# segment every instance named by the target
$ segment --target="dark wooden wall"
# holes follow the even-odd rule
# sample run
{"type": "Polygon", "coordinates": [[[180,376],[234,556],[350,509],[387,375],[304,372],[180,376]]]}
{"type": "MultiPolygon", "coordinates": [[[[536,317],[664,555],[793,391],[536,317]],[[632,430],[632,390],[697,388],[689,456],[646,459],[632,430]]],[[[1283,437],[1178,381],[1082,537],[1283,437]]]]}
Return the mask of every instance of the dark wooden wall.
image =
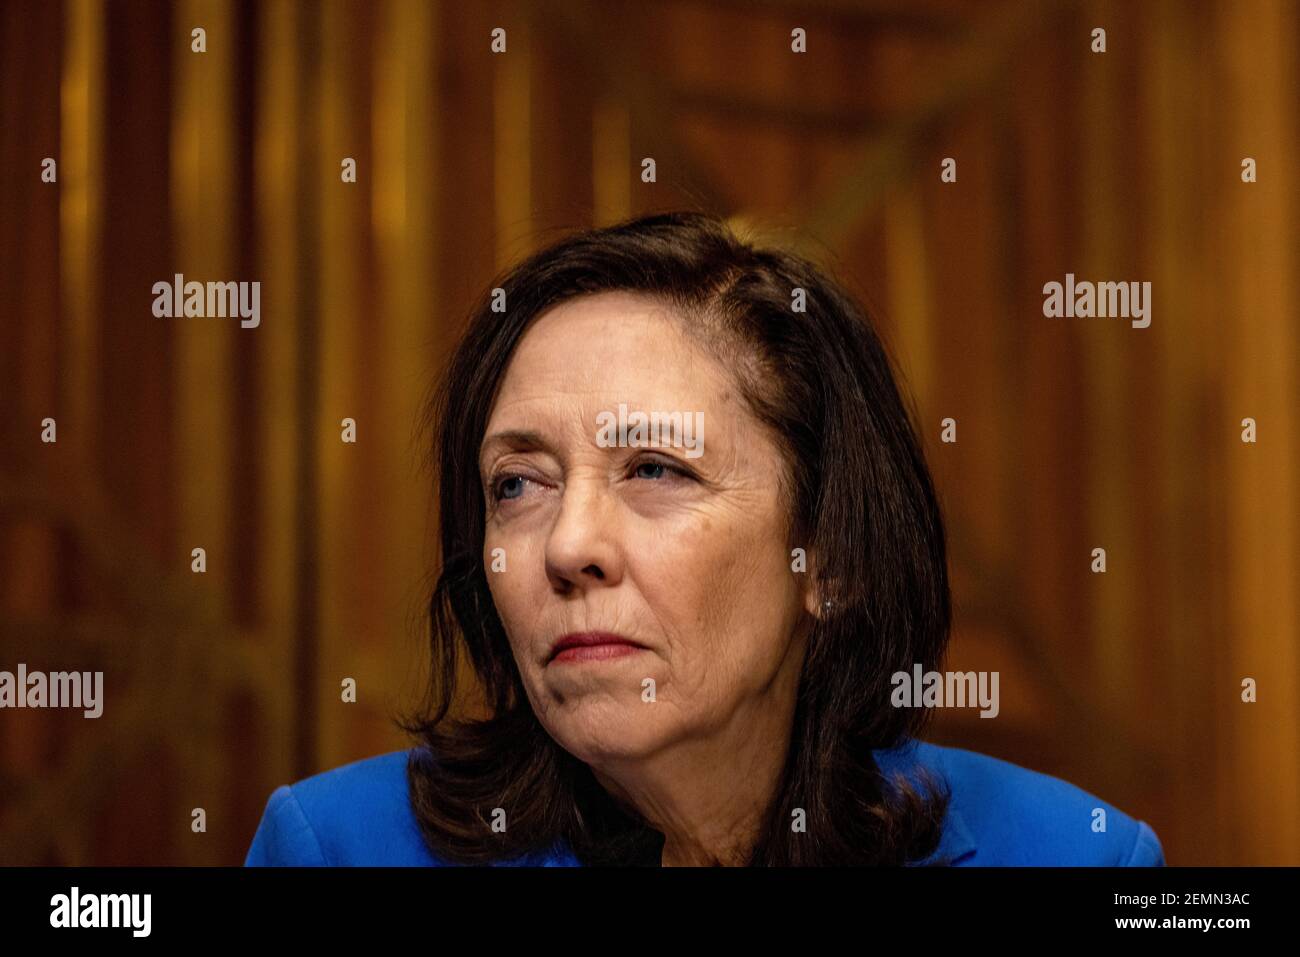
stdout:
{"type": "Polygon", "coordinates": [[[5,863],[238,862],[274,785],[403,743],[388,718],[418,690],[423,597],[432,573],[433,523],[415,413],[470,301],[498,269],[570,228],[679,205],[703,205],[826,263],[875,310],[914,399],[949,523],[957,613],[949,668],[1001,671],[1002,715],[942,714],[932,736],[1063,776],[1153,823],[1173,864],[1300,864],[1300,467],[1298,119],[1300,9],[1286,1],[1118,3],[773,0],[634,3],[201,0],[42,4],[8,1],[0,15],[0,667],[106,669],[108,705],[97,723],[55,712],[0,714],[0,845],[5,863]],[[262,281],[262,327],[153,318],[149,288],[175,273],[262,281]],[[1042,284],[1065,276],[1154,282],[1152,326],[1042,317],[1042,284]],[[489,31],[508,29],[509,54],[491,55],[489,31]],[[358,420],[357,445],[337,441],[342,417],[358,420]],[[339,703],[343,676],[359,681],[358,704],[339,703]],[[657,158],[659,182],[639,182],[641,157],[657,158]],[[58,444],[38,441],[43,417],[58,419],[58,444]],[[39,181],[44,156],[59,159],[58,184],[39,181]],[[808,30],[808,54],[789,52],[792,27],[808,30]],[[357,159],[359,183],[340,183],[342,157],[357,159]],[[1108,52],[1089,52],[1092,27],[1107,28],[1108,52]],[[208,550],[207,575],[189,572],[195,545],[208,550]],[[939,442],[942,418],[958,420],[958,443],[939,442]],[[192,27],[206,27],[208,53],[190,52],[192,27]],[[1239,441],[1245,416],[1259,422],[1259,443],[1239,441]],[[958,159],[957,183],[939,181],[942,158],[958,159]],[[1108,549],[1108,573],[1088,571],[1096,546],[1108,549]],[[1244,156],[1258,159],[1259,182],[1240,181],[1244,156]],[[192,808],[207,809],[209,832],[191,833],[192,808]],[[1246,676],[1259,681],[1259,703],[1240,702],[1246,676]]]}

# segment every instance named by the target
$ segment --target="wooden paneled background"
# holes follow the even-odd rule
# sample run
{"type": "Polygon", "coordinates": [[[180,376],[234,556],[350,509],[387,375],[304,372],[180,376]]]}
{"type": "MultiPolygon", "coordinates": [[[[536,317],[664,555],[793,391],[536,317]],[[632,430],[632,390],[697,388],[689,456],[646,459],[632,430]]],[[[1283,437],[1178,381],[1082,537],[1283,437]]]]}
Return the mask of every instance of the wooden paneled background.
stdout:
{"type": "Polygon", "coordinates": [[[388,716],[417,692],[435,531],[416,411],[473,295],[509,262],[574,227],[677,206],[702,206],[827,264],[876,310],[914,398],[949,524],[957,616],[949,667],[1001,671],[999,718],[943,712],[932,736],[1063,776],[1153,824],[1172,864],[1300,864],[1300,315],[1300,6],[1286,0],[1091,2],[912,0],[670,0],[635,3],[177,0],[1,2],[0,28],[0,669],[105,670],[105,716],[26,711],[0,712],[0,861],[7,863],[238,863],[275,785],[403,744],[388,716]],[[262,282],[262,325],[152,317],[152,284],[174,275],[262,282]],[[1081,279],[1152,281],[1152,324],[1042,317],[1042,285],[1070,271],[1081,279]],[[958,443],[939,443],[939,420],[957,419],[958,443]],[[190,573],[190,549],[207,548],[207,575],[190,573]],[[339,442],[341,418],[357,419],[358,443],[339,442]],[[789,52],[794,26],[808,30],[808,54],[789,52]],[[1091,549],[1108,549],[1108,573],[1090,573],[1091,549]],[[358,703],[339,702],[341,679],[358,680],[358,703]],[[489,32],[507,29],[508,54],[492,55],[489,32]],[[940,160],[957,158],[958,182],[940,183],[940,160]],[[40,182],[45,156],[58,159],[58,184],[40,182]],[[1107,53],[1089,52],[1093,27],[1107,29],[1107,53]],[[657,159],[658,183],[639,180],[644,156],[657,159]],[[1258,443],[1239,440],[1245,416],[1258,420],[1258,443]],[[339,181],[345,156],[357,159],[358,183],[339,181]],[[39,441],[44,417],[57,419],[57,444],[39,441]],[[1240,181],[1245,156],[1258,160],[1258,183],[1240,181]],[[190,52],[193,27],[207,30],[207,53],[190,52]],[[1239,700],[1246,676],[1258,681],[1258,703],[1239,700]],[[196,807],[207,811],[206,834],[189,827],[196,807]]]}

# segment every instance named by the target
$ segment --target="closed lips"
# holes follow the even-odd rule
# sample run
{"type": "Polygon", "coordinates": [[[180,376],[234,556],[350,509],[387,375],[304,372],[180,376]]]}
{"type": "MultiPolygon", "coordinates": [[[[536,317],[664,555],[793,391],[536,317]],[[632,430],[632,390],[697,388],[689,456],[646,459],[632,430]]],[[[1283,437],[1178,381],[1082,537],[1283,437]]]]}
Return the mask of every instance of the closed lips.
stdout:
{"type": "Polygon", "coordinates": [[[597,646],[602,645],[625,645],[639,648],[643,646],[636,642],[613,633],[599,632],[585,632],[568,634],[560,638],[552,647],[549,660],[553,660],[556,656],[568,648],[597,646]]]}

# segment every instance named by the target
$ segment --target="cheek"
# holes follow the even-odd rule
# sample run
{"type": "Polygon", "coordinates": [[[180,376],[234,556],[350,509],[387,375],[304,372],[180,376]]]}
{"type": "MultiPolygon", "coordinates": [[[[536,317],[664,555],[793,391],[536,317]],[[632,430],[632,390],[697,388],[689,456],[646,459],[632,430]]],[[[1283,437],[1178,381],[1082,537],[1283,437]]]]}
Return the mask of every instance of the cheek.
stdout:
{"type": "Polygon", "coordinates": [[[513,541],[507,536],[489,534],[485,536],[483,567],[493,603],[507,635],[518,654],[521,650],[517,643],[526,640],[529,633],[530,616],[537,611],[536,601],[528,593],[529,556],[527,547],[521,542],[513,541]]]}
{"type": "Polygon", "coordinates": [[[709,688],[713,698],[726,697],[765,685],[784,655],[791,619],[790,603],[798,600],[777,519],[771,515],[755,521],[753,514],[724,522],[715,517],[693,531],[655,549],[645,549],[638,579],[647,584],[647,600],[669,637],[672,682],[682,691],[709,688]]]}

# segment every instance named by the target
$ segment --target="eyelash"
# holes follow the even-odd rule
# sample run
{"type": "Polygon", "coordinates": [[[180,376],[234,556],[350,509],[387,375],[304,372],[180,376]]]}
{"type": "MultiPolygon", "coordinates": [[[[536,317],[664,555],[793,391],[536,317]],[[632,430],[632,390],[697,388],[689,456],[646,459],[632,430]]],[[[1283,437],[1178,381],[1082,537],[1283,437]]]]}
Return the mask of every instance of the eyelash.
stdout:
{"type": "MultiPolygon", "coordinates": [[[[633,464],[633,472],[641,467],[647,465],[655,465],[663,467],[667,471],[672,472],[685,479],[694,479],[693,473],[683,467],[658,459],[643,459],[633,464]]],[[[494,476],[490,483],[489,489],[492,501],[497,503],[508,500],[500,494],[500,487],[503,482],[517,478],[530,481],[527,476],[512,472],[506,472],[494,476]]]]}

